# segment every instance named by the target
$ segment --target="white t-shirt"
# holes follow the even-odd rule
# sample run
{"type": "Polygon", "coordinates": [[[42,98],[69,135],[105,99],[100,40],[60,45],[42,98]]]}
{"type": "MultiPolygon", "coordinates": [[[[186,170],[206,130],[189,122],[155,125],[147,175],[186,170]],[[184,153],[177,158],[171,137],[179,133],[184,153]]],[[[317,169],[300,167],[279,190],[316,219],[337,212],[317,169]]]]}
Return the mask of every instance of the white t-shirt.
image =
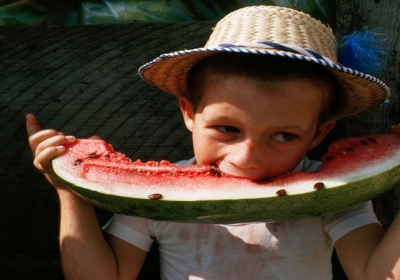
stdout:
{"type": "MultiPolygon", "coordinates": [[[[288,222],[255,223],[227,225],[209,224],[192,224],[157,221],[136,217],[117,214],[103,227],[107,232],[143,250],[149,251],[152,243],[156,239],[159,244],[161,271],[161,278],[177,280],[182,279],[279,279],[287,280],[294,279],[332,279],[331,257],[334,243],[340,238],[354,229],[370,223],[379,223],[373,211],[371,202],[366,202],[335,214],[288,222]]],[[[320,162],[311,161],[306,158],[293,171],[317,171],[320,167],[320,162]]],[[[194,159],[176,163],[183,166],[192,164],[194,159]]]]}

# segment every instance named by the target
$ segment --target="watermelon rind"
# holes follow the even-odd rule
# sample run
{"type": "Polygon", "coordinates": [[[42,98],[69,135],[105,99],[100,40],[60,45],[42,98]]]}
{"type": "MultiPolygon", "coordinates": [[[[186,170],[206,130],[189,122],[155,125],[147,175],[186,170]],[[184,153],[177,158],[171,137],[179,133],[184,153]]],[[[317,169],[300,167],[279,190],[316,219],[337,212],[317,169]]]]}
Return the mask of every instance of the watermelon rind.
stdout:
{"type": "MultiPolygon", "coordinates": [[[[268,222],[296,220],[331,214],[376,197],[400,183],[400,136],[386,134],[372,137],[368,136],[341,141],[331,145],[322,161],[326,163],[319,172],[297,172],[265,183],[258,183],[248,179],[226,175],[214,176],[207,172],[199,177],[167,175],[158,180],[156,176],[140,172],[125,171],[120,162],[130,162],[124,155],[114,152],[110,145],[101,140],[77,140],[75,144],[67,147],[67,152],[52,161],[54,171],[66,184],[74,192],[94,205],[112,212],[171,222],[229,224],[255,222],[268,222]],[[102,154],[108,156],[106,162],[110,162],[110,151],[117,158],[114,169],[105,169],[87,154],[87,149],[96,150],[96,157],[102,154]],[[89,156],[82,165],[70,160],[89,156]],[[134,183],[129,183],[120,176],[125,175],[134,183]],[[322,183],[323,188],[315,188],[315,183],[322,183]],[[103,168],[99,173],[93,166],[103,168]],[[334,160],[329,159],[328,155],[334,155],[334,160]],[[100,173],[105,175],[101,182],[100,173]],[[352,148],[358,149],[356,154],[352,148]],[[83,149],[84,155],[80,154],[83,149]]],[[[105,160],[99,159],[101,164],[105,160]]],[[[109,163],[105,167],[110,168],[109,163]]]]}
{"type": "Polygon", "coordinates": [[[225,197],[210,199],[183,199],[175,200],[163,195],[162,199],[148,199],[148,192],[140,198],[127,195],[116,194],[88,187],[87,182],[70,177],[66,174],[62,174],[62,169],[57,164],[58,160],[53,160],[53,168],[60,177],[73,191],[92,204],[112,212],[143,217],[156,220],[191,223],[205,223],[228,224],[238,223],[284,221],[314,217],[333,213],[371,199],[387,191],[400,183],[400,150],[389,160],[359,173],[353,174],[351,178],[322,180],[317,182],[323,182],[325,187],[317,191],[313,188],[315,181],[302,182],[301,192],[291,191],[291,186],[274,186],[268,195],[241,199],[237,198],[229,199],[225,197]],[[287,190],[286,195],[277,196],[275,191],[280,188],[287,190]]]}

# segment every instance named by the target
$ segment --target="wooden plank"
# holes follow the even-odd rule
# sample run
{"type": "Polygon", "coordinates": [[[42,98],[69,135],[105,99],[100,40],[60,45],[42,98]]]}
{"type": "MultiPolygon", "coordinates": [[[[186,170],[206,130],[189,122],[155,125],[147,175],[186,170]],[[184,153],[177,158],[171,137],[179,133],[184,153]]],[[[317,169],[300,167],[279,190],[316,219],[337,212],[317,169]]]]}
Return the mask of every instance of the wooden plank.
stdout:
{"type": "MultiPolygon", "coordinates": [[[[367,112],[352,117],[339,122],[335,130],[336,138],[350,137],[356,135],[362,135],[388,132],[391,125],[400,122],[400,79],[399,75],[400,67],[400,39],[399,35],[400,13],[400,1],[395,0],[387,1],[379,1],[357,0],[351,1],[339,0],[337,7],[337,15],[336,34],[338,39],[345,34],[364,28],[371,30],[378,30],[385,39],[384,46],[385,44],[387,54],[385,58],[383,71],[376,76],[387,83],[391,90],[390,104],[383,105],[367,112]]],[[[386,194],[374,200],[375,209],[380,220],[384,227],[388,227],[399,210],[400,206],[400,201],[399,186],[386,194]]]]}
{"type": "MultiPolygon", "coordinates": [[[[399,75],[400,55],[399,57],[400,45],[399,30],[400,16],[398,12],[400,7],[400,2],[396,0],[384,1],[352,0],[354,1],[337,0],[336,26],[335,31],[338,39],[345,35],[364,28],[371,30],[379,30],[386,39],[385,45],[387,49],[387,53],[384,71],[377,76],[388,84],[391,89],[391,93],[390,104],[381,106],[370,111],[346,119],[339,122],[331,135],[331,138],[341,138],[367,134],[384,133],[388,131],[391,125],[400,122],[400,108],[399,91],[400,79],[399,75]]],[[[384,228],[388,228],[400,207],[400,188],[398,185],[396,188],[388,192],[373,200],[375,211],[384,228]]],[[[336,255],[333,256],[333,269],[336,273],[336,279],[343,280],[347,278],[341,268],[336,255]]]]}
{"type": "MultiPolygon", "coordinates": [[[[174,161],[192,156],[190,135],[183,125],[176,99],[149,86],[137,76],[137,68],[162,53],[187,48],[202,47],[211,33],[212,22],[194,23],[175,23],[96,26],[62,26],[0,28],[0,122],[1,126],[0,139],[1,158],[0,181],[0,207],[1,215],[0,222],[7,229],[0,231],[1,249],[1,262],[4,266],[0,273],[13,275],[12,279],[18,279],[18,273],[38,273],[40,279],[56,279],[61,276],[58,258],[58,201],[54,191],[39,172],[34,169],[24,126],[24,116],[28,113],[35,113],[43,127],[56,129],[83,138],[96,134],[114,145],[115,149],[124,152],[132,158],[151,159],[167,159],[174,161]],[[21,272],[21,265],[26,269],[21,272]]],[[[107,220],[111,215],[105,211],[98,210],[100,222],[107,220]]],[[[27,279],[20,274],[20,279],[27,279]]]]}

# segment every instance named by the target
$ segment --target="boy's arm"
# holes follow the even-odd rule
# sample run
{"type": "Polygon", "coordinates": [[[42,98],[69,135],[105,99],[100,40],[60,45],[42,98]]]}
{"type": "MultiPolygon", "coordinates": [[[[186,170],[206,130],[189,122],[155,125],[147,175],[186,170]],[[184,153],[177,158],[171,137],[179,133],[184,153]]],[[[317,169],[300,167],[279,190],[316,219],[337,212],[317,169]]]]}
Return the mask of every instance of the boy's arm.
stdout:
{"type": "Polygon", "coordinates": [[[59,190],[61,212],[60,231],[60,248],[64,274],[66,279],[135,279],[140,271],[146,256],[146,252],[122,240],[110,235],[105,239],[98,223],[93,206],[71,192],[67,190],[59,190]]]}
{"type": "Polygon", "coordinates": [[[354,230],[339,239],[335,244],[336,251],[343,269],[350,280],[355,279],[365,280],[372,279],[395,279],[393,278],[387,278],[379,275],[385,274],[386,270],[391,270],[393,266],[385,261],[374,257],[377,251],[379,253],[378,246],[382,240],[382,239],[385,234],[383,228],[378,224],[369,224],[354,230]],[[380,260],[384,262],[382,266],[380,260]],[[373,266],[377,265],[378,269],[373,266]]]}
{"type": "Polygon", "coordinates": [[[59,197],[61,214],[60,221],[60,246],[63,269],[66,279],[134,279],[138,274],[142,266],[146,256],[146,252],[115,237],[109,236],[106,241],[97,220],[93,206],[79,197],[67,188],[64,183],[57,178],[54,173],[51,166],[51,159],[64,151],[63,145],[74,141],[74,137],[68,137],[53,130],[41,130],[34,115],[27,115],[26,126],[29,137],[29,144],[32,150],[34,158],[34,164],[37,169],[43,173],[48,180],[55,188],[59,197]]]}
{"type": "MultiPolygon", "coordinates": [[[[338,240],[335,245],[338,256],[343,268],[350,279],[363,279],[361,280],[376,279],[400,279],[400,213],[398,213],[386,234],[380,225],[376,224],[369,224],[352,231],[338,240]]],[[[400,134],[400,124],[391,127],[392,133],[400,134]]]]}

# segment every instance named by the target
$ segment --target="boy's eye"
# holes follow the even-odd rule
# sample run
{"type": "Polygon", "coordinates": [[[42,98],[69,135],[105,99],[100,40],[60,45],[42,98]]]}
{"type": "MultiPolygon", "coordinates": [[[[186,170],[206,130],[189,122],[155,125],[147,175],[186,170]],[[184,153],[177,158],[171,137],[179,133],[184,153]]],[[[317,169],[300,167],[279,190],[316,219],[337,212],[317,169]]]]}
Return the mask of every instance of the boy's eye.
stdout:
{"type": "Polygon", "coordinates": [[[272,139],[281,142],[288,142],[292,140],[296,137],[294,134],[290,133],[280,132],[281,133],[277,133],[272,136],[272,139]]]}
{"type": "Polygon", "coordinates": [[[238,128],[231,126],[216,126],[215,128],[218,130],[222,132],[229,133],[236,133],[240,132],[238,128]]]}

